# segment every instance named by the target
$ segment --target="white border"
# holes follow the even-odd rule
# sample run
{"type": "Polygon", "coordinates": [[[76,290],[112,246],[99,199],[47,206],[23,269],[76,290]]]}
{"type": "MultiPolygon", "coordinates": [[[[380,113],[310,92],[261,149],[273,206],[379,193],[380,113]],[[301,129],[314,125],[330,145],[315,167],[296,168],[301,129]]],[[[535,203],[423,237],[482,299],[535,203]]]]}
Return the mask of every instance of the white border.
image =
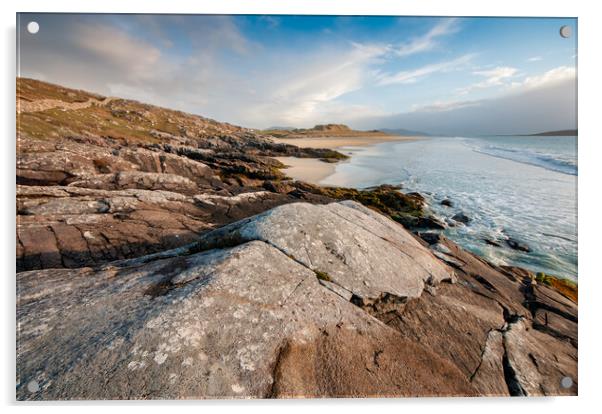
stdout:
{"type": "Polygon", "coordinates": [[[177,405],[177,410],[192,411],[207,410],[260,413],[267,411],[294,413],[334,410],[402,410],[458,412],[501,413],[542,410],[548,413],[570,413],[582,410],[599,411],[602,391],[597,388],[602,385],[600,357],[600,313],[602,268],[599,262],[602,229],[600,223],[602,177],[599,166],[602,162],[600,101],[602,92],[599,80],[602,72],[598,42],[601,38],[602,17],[596,9],[597,2],[573,0],[557,1],[500,0],[496,2],[472,0],[288,0],[254,1],[250,0],[192,1],[174,0],[154,1],[131,0],[127,1],[22,0],[17,4],[1,3],[3,75],[1,84],[3,136],[1,140],[3,156],[1,190],[5,201],[1,203],[4,222],[2,257],[5,271],[3,275],[2,328],[1,346],[4,358],[1,379],[3,401],[11,411],[19,406],[26,411],[41,409],[49,413],[87,411],[104,413],[108,410],[140,408],[148,412],[163,412],[167,405],[177,405]],[[579,264],[580,300],[579,397],[532,399],[446,399],[270,401],[166,402],[120,402],[52,404],[18,404],[14,402],[14,363],[15,295],[14,223],[15,85],[15,16],[16,11],[27,12],[193,13],[232,14],[444,15],[465,16],[567,16],[579,18],[579,128],[581,137],[579,141],[579,264]]]}

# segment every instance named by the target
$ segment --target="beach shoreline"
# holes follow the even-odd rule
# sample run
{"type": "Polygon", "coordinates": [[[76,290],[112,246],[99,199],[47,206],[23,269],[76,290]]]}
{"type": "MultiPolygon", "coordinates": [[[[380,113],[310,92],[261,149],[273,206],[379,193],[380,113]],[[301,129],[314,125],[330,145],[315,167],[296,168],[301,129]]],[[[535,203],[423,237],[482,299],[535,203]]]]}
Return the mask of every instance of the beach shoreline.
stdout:
{"type": "Polygon", "coordinates": [[[318,137],[282,138],[272,138],[275,143],[283,143],[297,146],[303,148],[316,148],[337,149],[350,146],[368,146],[386,142],[405,141],[413,141],[427,138],[422,136],[392,136],[385,135],[376,137],[364,136],[340,136],[318,137]]]}
{"type": "MultiPolygon", "coordinates": [[[[345,147],[365,147],[387,142],[406,142],[422,139],[426,137],[410,136],[390,136],[368,137],[359,137],[351,136],[349,137],[323,137],[301,138],[273,138],[274,142],[290,144],[303,148],[322,148],[340,150],[345,147]]],[[[308,182],[309,183],[319,185],[320,182],[334,173],[339,163],[325,162],[316,158],[274,157],[288,167],[282,169],[283,173],[295,180],[308,182]]]]}

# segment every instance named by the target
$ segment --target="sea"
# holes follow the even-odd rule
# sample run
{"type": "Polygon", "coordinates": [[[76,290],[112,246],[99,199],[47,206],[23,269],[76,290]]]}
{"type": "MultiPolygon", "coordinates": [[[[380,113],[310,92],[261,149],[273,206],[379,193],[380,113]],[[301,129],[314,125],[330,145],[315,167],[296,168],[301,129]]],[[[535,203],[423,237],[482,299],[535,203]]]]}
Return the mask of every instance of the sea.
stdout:
{"type": "Polygon", "coordinates": [[[418,191],[426,197],[433,214],[447,221],[458,212],[463,212],[471,219],[470,224],[447,228],[443,233],[466,249],[484,257],[492,263],[520,266],[531,270],[577,280],[577,136],[484,136],[480,137],[431,137],[410,141],[387,142],[365,147],[344,147],[338,149],[352,158],[337,165],[335,172],[320,182],[321,185],[354,187],[360,189],[383,184],[401,184],[404,192],[418,191]],[[530,246],[531,252],[515,251],[504,243],[509,237],[530,246]],[[443,199],[452,200],[453,208],[440,205],[443,199]],[[485,240],[498,241],[501,247],[489,245],[485,240]]]}

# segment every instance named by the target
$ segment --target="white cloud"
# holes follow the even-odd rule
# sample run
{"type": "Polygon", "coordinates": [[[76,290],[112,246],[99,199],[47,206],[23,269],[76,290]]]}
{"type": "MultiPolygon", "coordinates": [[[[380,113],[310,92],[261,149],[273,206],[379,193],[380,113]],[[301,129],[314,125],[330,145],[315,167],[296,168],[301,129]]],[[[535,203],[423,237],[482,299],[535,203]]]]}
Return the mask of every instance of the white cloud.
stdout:
{"type": "Polygon", "coordinates": [[[486,79],[463,88],[458,89],[458,94],[466,94],[477,89],[483,89],[503,85],[505,80],[514,76],[518,71],[518,69],[511,67],[502,66],[489,70],[472,72],[473,74],[485,77],[486,79]]]}
{"type": "Polygon", "coordinates": [[[475,74],[483,76],[487,78],[483,83],[490,85],[500,85],[503,79],[510,77],[517,73],[518,69],[511,67],[497,67],[491,70],[481,71],[474,71],[475,74]]]}
{"type": "MultiPolygon", "coordinates": [[[[525,78],[522,82],[514,82],[499,98],[516,95],[532,89],[547,88],[563,82],[569,81],[575,77],[575,72],[574,68],[562,66],[551,70],[539,75],[525,78]]],[[[478,106],[489,100],[459,100],[455,101],[436,101],[432,103],[424,105],[413,105],[410,112],[437,112],[448,111],[473,106],[478,106]]],[[[473,73],[488,77],[485,81],[471,86],[468,88],[485,87],[496,85],[504,85],[503,80],[513,76],[518,70],[510,67],[498,67],[493,69],[484,71],[478,71],[473,73]]]]}
{"type": "Polygon", "coordinates": [[[456,18],[447,18],[442,20],[424,35],[420,37],[415,38],[408,42],[397,46],[395,52],[398,56],[405,57],[417,53],[428,51],[434,48],[437,44],[436,39],[456,32],[459,30],[456,18]]]}
{"type": "Polygon", "coordinates": [[[531,62],[535,62],[543,60],[541,56],[534,56],[527,59],[527,61],[531,62]]]}
{"type": "Polygon", "coordinates": [[[411,111],[387,116],[360,118],[350,125],[356,128],[403,128],[439,134],[461,135],[468,134],[517,134],[576,128],[576,74],[574,68],[560,67],[536,76],[531,76],[509,88],[499,95],[488,99],[457,101],[436,101],[430,104],[413,107],[411,111]]]}
{"type": "Polygon", "coordinates": [[[435,73],[448,72],[466,65],[474,56],[473,54],[467,54],[452,60],[426,65],[419,68],[407,71],[401,71],[394,74],[379,74],[378,85],[403,84],[407,84],[414,83],[427,76],[435,73]]]}
{"type": "Polygon", "coordinates": [[[349,105],[344,107],[342,103],[333,102],[339,97],[362,87],[372,76],[371,66],[380,60],[387,50],[387,46],[359,44],[353,44],[350,50],[320,52],[305,56],[305,62],[315,62],[300,66],[296,60],[280,66],[264,89],[269,92],[255,98],[260,101],[243,111],[243,115],[249,122],[262,124],[269,123],[300,125],[308,125],[324,118],[328,113],[337,116],[345,115],[346,111],[366,114],[370,112],[366,107],[349,105]]]}
{"type": "Polygon", "coordinates": [[[540,75],[531,76],[526,78],[520,82],[513,82],[510,87],[515,90],[535,89],[544,87],[565,81],[573,80],[576,79],[576,71],[575,67],[561,66],[550,70],[540,75]]]}
{"type": "Polygon", "coordinates": [[[149,68],[153,68],[158,63],[161,56],[160,50],[150,44],[134,38],[125,32],[113,27],[100,24],[81,24],[76,27],[73,36],[74,42],[79,48],[92,54],[106,65],[111,65],[117,69],[136,76],[144,76],[149,72],[149,68]]]}

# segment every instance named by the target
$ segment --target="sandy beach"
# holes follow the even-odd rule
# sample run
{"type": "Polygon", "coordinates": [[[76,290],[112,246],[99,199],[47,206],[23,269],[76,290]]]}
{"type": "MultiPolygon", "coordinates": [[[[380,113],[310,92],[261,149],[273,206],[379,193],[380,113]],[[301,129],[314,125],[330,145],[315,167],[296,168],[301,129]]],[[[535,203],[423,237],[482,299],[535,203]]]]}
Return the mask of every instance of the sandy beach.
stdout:
{"type": "Polygon", "coordinates": [[[368,137],[356,136],[346,137],[342,136],[340,137],[326,137],[292,138],[272,138],[276,142],[289,144],[304,148],[322,148],[335,149],[348,146],[365,146],[372,145],[384,142],[399,141],[411,141],[419,139],[424,139],[424,137],[402,136],[376,136],[368,137]]]}
{"type": "MultiPolygon", "coordinates": [[[[291,144],[304,148],[317,148],[340,149],[344,147],[355,146],[367,146],[385,142],[398,141],[411,141],[425,138],[424,137],[390,136],[380,136],[378,137],[323,137],[301,138],[274,138],[274,142],[291,144]]],[[[290,167],[283,169],[283,172],[295,180],[300,180],[314,184],[318,184],[324,179],[334,173],[336,168],[337,163],[329,163],[313,158],[277,157],[275,158],[290,167]]]]}
{"type": "Polygon", "coordinates": [[[324,162],[318,159],[310,158],[284,157],[275,157],[275,158],[289,167],[281,170],[288,176],[296,180],[299,180],[314,184],[317,184],[324,179],[334,173],[336,164],[324,162]]]}

